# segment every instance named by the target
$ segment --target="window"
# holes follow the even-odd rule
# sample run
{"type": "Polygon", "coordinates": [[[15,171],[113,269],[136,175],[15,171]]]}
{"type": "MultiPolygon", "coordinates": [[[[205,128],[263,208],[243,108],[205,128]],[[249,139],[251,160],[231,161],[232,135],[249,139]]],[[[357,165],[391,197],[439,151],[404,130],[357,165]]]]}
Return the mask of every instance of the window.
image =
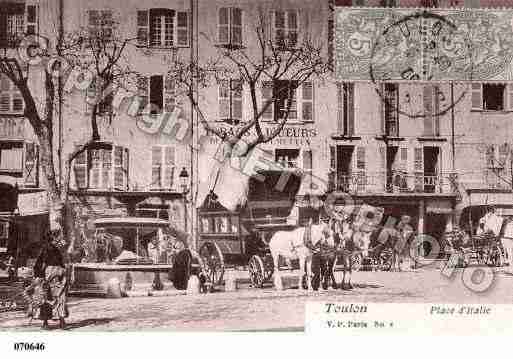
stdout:
{"type": "Polygon", "coordinates": [[[159,75],[147,76],[139,75],[137,81],[138,93],[140,100],[140,114],[156,114],[161,113],[164,111],[169,113],[173,111],[175,104],[175,82],[172,77],[159,75]]]}
{"type": "Polygon", "coordinates": [[[23,142],[7,142],[5,143],[0,143],[0,172],[19,173],[21,174],[23,171],[23,142]]]}
{"type": "Polygon", "coordinates": [[[298,150],[300,149],[276,149],[275,152],[275,160],[278,164],[284,168],[298,168],[300,151],[298,150]]]}
{"type": "Polygon", "coordinates": [[[513,110],[513,84],[492,84],[472,83],[471,88],[472,93],[471,100],[472,110],[499,111],[509,110],[509,111],[513,110]]]}
{"type": "Polygon", "coordinates": [[[34,35],[38,33],[38,9],[37,5],[25,5],[24,3],[14,2],[2,2],[2,10],[0,13],[0,48],[14,48],[25,34],[34,35]]]}
{"type": "Polygon", "coordinates": [[[398,84],[388,84],[388,83],[383,86],[384,92],[383,90],[384,101],[383,106],[384,128],[384,132],[386,136],[399,136],[399,118],[397,109],[398,107],[398,84]]]}
{"type": "Polygon", "coordinates": [[[128,149],[121,146],[117,146],[107,143],[99,143],[78,155],[74,161],[74,166],[75,182],[78,189],[84,189],[88,188],[93,189],[112,190],[110,189],[125,190],[128,188],[128,164],[129,162],[128,149]]]}
{"type": "Polygon", "coordinates": [[[242,81],[238,80],[221,80],[219,83],[219,120],[237,123],[242,121],[242,100],[243,86],[242,81]]]}
{"type": "Polygon", "coordinates": [[[264,82],[262,86],[262,106],[266,106],[270,100],[270,105],[266,107],[262,115],[263,119],[278,121],[284,119],[295,121],[314,122],[314,88],[312,82],[305,82],[299,86],[296,81],[284,80],[277,80],[273,83],[269,82],[264,82]]]}
{"type": "Polygon", "coordinates": [[[485,152],[486,160],[486,167],[489,169],[501,169],[506,167],[506,163],[508,156],[510,152],[509,144],[505,143],[500,145],[488,145],[485,152]]]}
{"type": "Polygon", "coordinates": [[[297,10],[290,10],[286,11],[273,11],[274,18],[273,25],[274,25],[274,29],[273,33],[274,37],[274,44],[277,48],[285,50],[288,49],[292,49],[297,46],[298,38],[298,31],[299,25],[298,20],[299,18],[297,10]]]}
{"type": "Polygon", "coordinates": [[[19,114],[23,113],[24,109],[24,102],[22,96],[20,92],[15,85],[6,75],[0,74],[0,113],[15,114],[19,114]]]}
{"type": "Polygon", "coordinates": [[[152,172],[151,189],[174,189],[175,165],[175,150],[174,146],[152,146],[152,172]]]}
{"type": "Polygon", "coordinates": [[[90,39],[95,39],[108,40],[112,39],[113,33],[114,23],[112,10],[88,10],[88,26],[90,39]]]}
{"type": "Polygon", "coordinates": [[[218,14],[218,38],[219,44],[231,48],[238,48],[242,46],[242,10],[239,8],[220,8],[218,14]]]}
{"type": "Polygon", "coordinates": [[[137,34],[138,46],[158,48],[185,47],[189,47],[189,16],[188,12],[169,9],[158,8],[158,9],[141,10],[137,11],[137,34]]]}
{"type": "Polygon", "coordinates": [[[354,83],[337,83],[337,125],[337,130],[339,134],[347,135],[350,136],[354,134],[354,83]]]}

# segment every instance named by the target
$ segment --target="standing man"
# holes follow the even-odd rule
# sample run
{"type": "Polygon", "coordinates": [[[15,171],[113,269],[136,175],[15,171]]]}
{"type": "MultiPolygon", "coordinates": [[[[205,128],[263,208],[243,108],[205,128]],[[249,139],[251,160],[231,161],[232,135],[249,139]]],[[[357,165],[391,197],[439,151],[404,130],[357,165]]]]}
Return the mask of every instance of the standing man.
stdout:
{"type": "MultiPolygon", "coordinates": [[[[415,258],[411,258],[410,255],[410,248],[414,233],[414,229],[411,225],[411,217],[407,215],[402,215],[399,224],[397,225],[397,229],[399,233],[399,240],[397,244],[395,250],[398,256],[398,269],[401,270],[401,264],[405,259],[410,256],[410,264],[412,259],[415,264],[415,258]]],[[[411,269],[414,265],[410,265],[411,269]]]]}

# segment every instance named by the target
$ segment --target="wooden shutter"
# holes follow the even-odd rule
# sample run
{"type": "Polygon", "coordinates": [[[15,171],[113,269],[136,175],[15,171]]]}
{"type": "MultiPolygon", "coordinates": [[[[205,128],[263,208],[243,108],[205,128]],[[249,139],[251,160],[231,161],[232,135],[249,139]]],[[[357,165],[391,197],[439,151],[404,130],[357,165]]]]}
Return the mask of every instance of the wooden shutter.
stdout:
{"type": "Polygon", "coordinates": [[[163,183],[164,187],[168,189],[172,189],[174,185],[175,161],[175,148],[172,146],[166,146],[164,149],[164,155],[163,162],[164,166],[163,171],[163,179],[164,177],[163,183]]]}
{"type": "Polygon", "coordinates": [[[347,124],[347,128],[345,130],[345,135],[352,136],[354,133],[354,107],[355,109],[354,102],[354,85],[355,84],[351,83],[344,84],[345,91],[345,95],[347,99],[345,112],[347,117],[345,123],[347,124]]]}
{"type": "Polygon", "coordinates": [[[163,166],[162,159],[162,146],[152,146],[152,173],[151,188],[156,189],[160,189],[162,186],[162,164],[163,166]]]}
{"type": "Polygon", "coordinates": [[[243,104],[243,84],[241,80],[231,80],[231,119],[234,120],[241,121],[243,116],[242,112],[243,104]]]}
{"type": "Polygon", "coordinates": [[[505,166],[509,151],[509,145],[506,143],[502,144],[501,144],[498,149],[499,151],[498,157],[499,159],[498,164],[502,169],[505,166]]]}
{"type": "Polygon", "coordinates": [[[264,81],[262,84],[262,109],[266,106],[265,110],[262,114],[262,118],[268,120],[273,120],[274,118],[274,114],[273,107],[274,109],[273,96],[273,85],[271,81],[264,81]]]}
{"type": "Polygon", "coordinates": [[[114,146],[114,161],[113,159],[114,165],[114,188],[123,190],[126,189],[126,183],[127,183],[126,179],[127,177],[125,173],[125,169],[126,165],[125,160],[125,151],[123,147],[119,146],[114,146]]]}
{"type": "Polygon", "coordinates": [[[176,95],[176,86],[174,78],[168,74],[165,78],[164,83],[164,108],[165,112],[171,113],[172,112],[174,108],[176,103],[175,99],[176,95]]]}
{"type": "Polygon", "coordinates": [[[400,169],[405,172],[407,172],[408,154],[408,148],[406,147],[402,147],[404,148],[400,148],[400,169]]]}
{"type": "Polygon", "coordinates": [[[89,180],[90,188],[96,189],[100,188],[101,182],[101,169],[102,149],[90,149],[91,162],[91,166],[89,172],[89,180]]]}
{"type": "Polygon", "coordinates": [[[149,86],[149,101],[152,106],[151,111],[152,114],[157,113],[161,113],[163,109],[164,105],[164,79],[162,75],[155,75],[150,77],[149,86]]]}
{"type": "Polygon", "coordinates": [[[38,20],[39,16],[38,11],[39,10],[37,5],[27,5],[26,7],[25,18],[25,33],[28,35],[36,35],[39,33],[38,20]]]}
{"type": "Polygon", "coordinates": [[[285,47],[286,29],[286,13],[283,11],[273,11],[273,24],[274,28],[273,35],[274,37],[273,41],[276,47],[281,48],[285,47]]]}
{"type": "MultiPolygon", "coordinates": [[[[88,150],[84,150],[83,152],[78,155],[74,160],[74,164],[73,169],[74,167],[75,184],[77,189],[83,189],[88,187],[88,150]]],[[[79,146],[78,145],[74,147],[76,150],[79,146]]]]}
{"type": "Polygon", "coordinates": [[[419,148],[414,148],[414,162],[415,184],[415,190],[419,192],[423,192],[424,190],[424,169],[423,152],[423,148],[421,147],[417,147],[419,148]]]}
{"type": "Polygon", "coordinates": [[[231,8],[230,13],[230,41],[231,45],[242,46],[242,10],[239,8],[231,8]]]}
{"type": "Polygon", "coordinates": [[[298,40],[299,18],[299,12],[296,10],[291,10],[287,12],[287,47],[290,48],[295,48],[297,45],[298,40]]]}
{"type": "Polygon", "coordinates": [[[39,149],[38,145],[31,142],[27,142],[29,143],[25,143],[25,152],[24,175],[24,181],[26,186],[37,187],[38,185],[38,169],[39,149]]]}
{"type": "Polygon", "coordinates": [[[434,136],[433,110],[433,85],[425,85],[423,88],[423,94],[424,116],[424,136],[434,136]]]}
{"type": "Polygon", "coordinates": [[[383,187],[382,187],[386,192],[387,188],[387,175],[388,177],[387,168],[387,159],[386,152],[387,150],[385,146],[380,146],[378,150],[379,152],[380,161],[381,165],[380,182],[381,183],[383,187]]]}
{"type": "Polygon", "coordinates": [[[339,134],[343,134],[344,132],[344,84],[340,82],[336,84],[337,90],[337,133],[339,134]]]}
{"type": "Polygon", "coordinates": [[[108,189],[112,187],[112,150],[108,149],[101,149],[101,188],[108,189]]]}
{"type": "Polygon", "coordinates": [[[218,10],[218,41],[220,45],[229,45],[230,41],[230,29],[229,20],[230,8],[223,7],[218,10]]]}
{"type": "Polygon", "coordinates": [[[149,10],[138,10],[137,13],[137,45],[143,47],[147,47],[149,40],[149,10]]]}
{"type": "Polygon", "coordinates": [[[219,115],[219,120],[225,120],[230,118],[230,80],[220,80],[218,86],[218,93],[219,115]]]}
{"type": "Polygon", "coordinates": [[[314,96],[314,92],[313,83],[309,81],[302,84],[302,104],[301,102],[302,121],[307,122],[312,122],[314,119],[313,108],[314,96]]]}
{"type": "Polygon", "coordinates": [[[361,146],[357,146],[359,147],[356,147],[356,163],[357,185],[357,190],[360,191],[365,191],[366,183],[366,154],[365,147],[361,146]]]}
{"type": "Polygon", "coordinates": [[[177,14],[176,26],[177,26],[176,30],[177,46],[180,47],[189,47],[189,40],[190,36],[189,31],[189,12],[182,12],[178,11],[177,14]]]}
{"type": "Polygon", "coordinates": [[[471,88],[471,106],[472,110],[482,110],[483,108],[483,101],[482,84],[480,83],[472,83],[471,88]]]}
{"type": "Polygon", "coordinates": [[[138,75],[137,80],[137,86],[138,96],[140,99],[139,113],[141,113],[146,110],[147,105],[148,107],[149,101],[149,93],[150,91],[149,86],[149,82],[150,82],[148,77],[142,75],[138,75]]]}
{"type": "Polygon", "coordinates": [[[506,84],[506,94],[507,98],[506,101],[507,105],[506,109],[510,110],[511,112],[513,109],[513,84],[509,83],[511,84],[506,84]]]}

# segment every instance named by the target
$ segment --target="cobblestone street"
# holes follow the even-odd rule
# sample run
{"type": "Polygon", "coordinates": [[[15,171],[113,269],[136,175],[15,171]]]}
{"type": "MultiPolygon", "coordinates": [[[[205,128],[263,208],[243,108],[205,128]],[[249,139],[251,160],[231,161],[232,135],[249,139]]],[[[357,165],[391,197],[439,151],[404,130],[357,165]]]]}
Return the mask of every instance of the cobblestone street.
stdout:
{"type": "MultiPolygon", "coordinates": [[[[304,323],[305,302],[311,301],[376,302],[397,302],[402,303],[423,302],[446,303],[510,303],[513,296],[513,277],[500,270],[496,273],[493,284],[487,291],[480,293],[471,292],[463,283],[460,269],[450,279],[445,277],[436,269],[422,269],[415,272],[359,272],[352,275],[355,287],[352,291],[332,290],[309,293],[299,289],[288,289],[278,293],[270,286],[263,289],[254,289],[244,286],[236,292],[220,292],[211,294],[187,295],[177,292],[175,296],[159,297],[146,297],[115,299],[89,298],[71,298],[69,302],[71,315],[68,319],[68,330],[180,330],[234,331],[241,330],[302,330],[304,323]]],[[[0,313],[0,330],[39,330],[40,321],[29,322],[22,312],[0,313]]],[[[56,328],[57,323],[53,322],[50,328],[56,328]]]]}

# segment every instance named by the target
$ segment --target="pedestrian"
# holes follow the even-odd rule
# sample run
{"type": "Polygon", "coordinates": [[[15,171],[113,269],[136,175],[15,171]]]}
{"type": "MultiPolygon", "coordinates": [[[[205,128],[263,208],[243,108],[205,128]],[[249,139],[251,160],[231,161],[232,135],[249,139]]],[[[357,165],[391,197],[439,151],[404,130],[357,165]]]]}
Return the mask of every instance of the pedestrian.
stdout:
{"type": "Polygon", "coordinates": [[[64,330],[65,324],[65,319],[69,314],[67,306],[67,296],[68,284],[66,271],[63,257],[56,245],[58,241],[58,233],[48,233],[46,239],[40,254],[37,259],[34,268],[34,275],[40,278],[44,278],[44,282],[47,287],[48,296],[47,299],[52,308],[52,317],[57,317],[59,321],[59,327],[64,330]]]}
{"type": "MultiPolygon", "coordinates": [[[[397,262],[398,270],[401,271],[401,263],[404,262],[407,257],[410,257],[411,262],[410,249],[411,243],[414,236],[414,231],[411,225],[411,217],[407,215],[402,215],[399,224],[397,225],[397,229],[399,233],[399,242],[394,251],[397,253],[397,262]]],[[[414,263],[416,258],[413,258],[414,263]]]]}

